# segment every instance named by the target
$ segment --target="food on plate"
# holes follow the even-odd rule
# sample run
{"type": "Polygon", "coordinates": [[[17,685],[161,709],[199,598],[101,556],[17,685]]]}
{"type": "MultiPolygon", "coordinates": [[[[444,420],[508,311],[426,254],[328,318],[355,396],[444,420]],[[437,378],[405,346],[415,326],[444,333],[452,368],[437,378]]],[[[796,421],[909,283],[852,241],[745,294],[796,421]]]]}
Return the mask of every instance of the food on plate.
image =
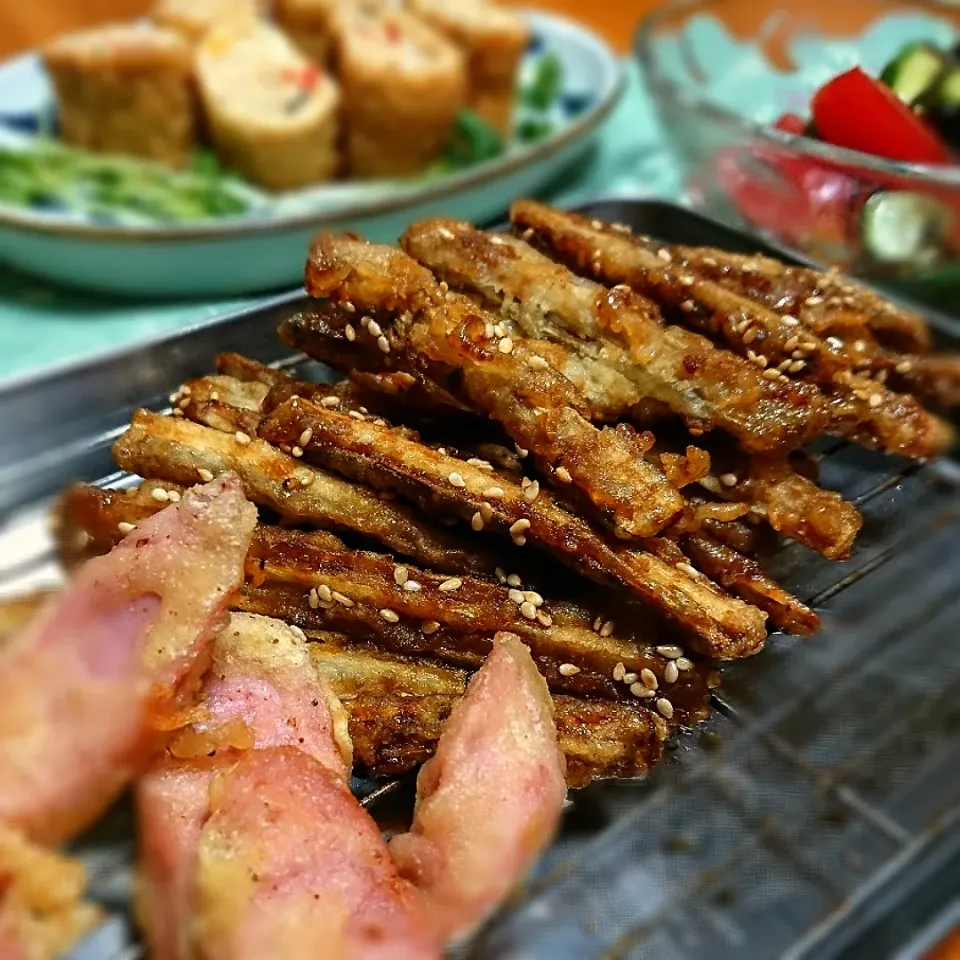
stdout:
{"type": "Polygon", "coordinates": [[[278,24],[306,58],[315,64],[335,68],[338,45],[342,27],[341,16],[352,7],[356,6],[375,14],[385,6],[384,0],[277,0],[274,6],[274,15],[278,24]]]}
{"type": "Polygon", "coordinates": [[[714,335],[752,364],[757,372],[777,383],[807,382],[821,386],[823,397],[813,390],[813,398],[828,408],[827,432],[849,437],[889,452],[923,457],[944,450],[952,441],[952,428],[926,411],[914,396],[898,394],[838,356],[837,348],[793,316],[764,306],[717,283],[698,276],[696,267],[662,248],[604,226],[595,227],[585,218],[556,212],[528,200],[515,205],[511,215],[518,226],[530,232],[530,239],[547,246],[576,269],[610,284],[625,284],[650,296],[655,296],[667,313],[683,323],[714,335]]]}
{"type": "Polygon", "coordinates": [[[154,0],[150,13],[150,19],[156,24],[176,31],[192,44],[199,43],[210,30],[229,20],[256,17],[264,13],[264,3],[260,0],[154,0]]]}
{"type": "Polygon", "coordinates": [[[546,686],[520,640],[502,634],[452,713],[437,745],[437,757],[421,774],[418,805],[410,834],[395,837],[396,867],[376,825],[348,791],[351,749],[342,721],[343,709],[329,690],[300,630],[266,618],[236,615],[217,638],[194,717],[174,735],[166,757],[139,783],[138,806],[142,827],[142,914],[155,958],[184,958],[199,950],[212,957],[261,957],[279,950],[284,957],[331,956],[414,958],[438,957],[441,940],[476,925],[522,877],[555,831],[566,792],[564,768],[546,686]],[[481,835],[476,829],[477,810],[494,826],[481,835]]]}
{"type": "Polygon", "coordinates": [[[17,831],[0,824],[0,955],[6,960],[55,960],[68,954],[102,919],[101,909],[82,900],[86,884],[86,873],[79,862],[30,843],[17,831]]]}
{"type": "Polygon", "coordinates": [[[189,47],[176,32],[139,23],[135,24],[114,24],[63,35],[42,48],[42,58],[58,97],[60,117],[60,135],[65,143],[95,152],[114,153],[160,161],[174,167],[184,166],[196,142],[196,115],[192,82],[192,67],[189,47]]]}
{"type": "Polygon", "coordinates": [[[438,0],[409,0],[407,7],[459,46],[467,56],[469,85],[468,102],[470,107],[505,137],[511,128],[515,103],[515,83],[521,60],[530,38],[528,26],[518,13],[488,0],[466,0],[453,4],[438,0]]]}
{"type": "Polygon", "coordinates": [[[390,853],[401,875],[410,880],[423,895],[430,913],[446,940],[467,935],[496,907],[526,873],[556,832],[566,791],[564,757],[558,746],[552,702],[546,685],[520,638],[501,632],[494,638],[492,651],[448,719],[433,758],[423,766],[417,780],[417,799],[411,830],[390,840],[390,853]]]}
{"type": "Polygon", "coordinates": [[[335,174],[340,161],[337,144],[339,133],[340,93],[337,83],[320,67],[305,58],[276,26],[251,19],[229,20],[212,29],[199,44],[196,59],[197,83],[212,141],[220,157],[254,183],[271,190],[292,189],[328,180],[335,174]]]}
{"type": "Polygon", "coordinates": [[[343,708],[329,690],[310,655],[302,633],[281,623],[235,616],[214,642],[212,659],[194,715],[174,735],[165,758],[139,782],[137,800],[141,829],[142,896],[139,908],[154,956],[163,960],[196,955],[223,957],[393,956],[428,957],[438,955],[432,925],[413,887],[398,878],[378,829],[349,792],[351,749],[343,708]]]}
{"type": "Polygon", "coordinates": [[[245,500],[236,477],[227,476],[183,496],[180,502],[133,529],[123,524],[124,540],[112,553],[83,565],[65,591],[51,603],[0,653],[0,822],[22,830],[29,838],[42,842],[60,842],[93,822],[150,760],[158,745],[158,736],[193,681],[231,593],[241,582],[243,562],[255,521],[255,511],[245,500]]]}
{"type": "Polygon", "coordinates": [[[379,11],[352,5],[342,12],[338,59],[346,133],[346,165],[350,175],[359,178],[407,176],[425,168],[439,154],[452,135],[457,114],[466,105],[467,79],[464,56],[453,44],[416,17],[399,9],[385,8],[379,11]]]}

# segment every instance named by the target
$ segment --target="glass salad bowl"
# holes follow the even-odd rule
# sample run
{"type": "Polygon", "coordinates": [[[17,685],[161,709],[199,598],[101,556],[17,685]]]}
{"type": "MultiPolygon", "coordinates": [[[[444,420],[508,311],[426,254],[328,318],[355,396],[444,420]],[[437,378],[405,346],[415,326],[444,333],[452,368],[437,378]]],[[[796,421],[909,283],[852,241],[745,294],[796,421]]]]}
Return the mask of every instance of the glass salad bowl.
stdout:
{"type": "Polygon", "coordinates": [[[689,201],[697,208],[721,220],[762,234],[768,240],[959,315],[960,309],[960,3],[934,0],[789,0],[668,0],[643,19],[636,38],[636,55],[682,172],[689,201]]]}

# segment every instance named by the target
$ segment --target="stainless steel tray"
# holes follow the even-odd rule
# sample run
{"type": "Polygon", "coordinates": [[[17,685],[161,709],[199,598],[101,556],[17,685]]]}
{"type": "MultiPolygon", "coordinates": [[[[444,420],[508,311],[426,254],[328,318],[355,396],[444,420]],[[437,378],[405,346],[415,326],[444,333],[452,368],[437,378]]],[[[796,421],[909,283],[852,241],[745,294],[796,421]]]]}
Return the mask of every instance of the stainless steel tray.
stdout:
{"type": "MultiPolygon", "coordinates": [[[[960,887],[960,553],[960,469],[951,461],[915,465],[838,443],[822,445],[822,481],[857,502],[867,519],[852,559],[833,564],[792,543],[767,561],[770,571],[823,612],[824,630],[813,640],[773,637],[762,656],[727,667],[711,721],[679,738],[669,758],[646,781],[598,784],[573,796],[562,834],[528,883],[466,950],[472,957],[666,960],[804,958],[879,960],[912,956],[931,924],[943,924],[960,887]]],[[[49,498],[73,478],[119,483],[107,449],[136,406],[164,407],[167,394],[185,378],[210,370],[216,352],[233,348],[272,362],[286,356],[273,332],[279,319],[300,307],[302,298],[291,295],[127,353],[0,389],[0,590],[7,592],[57,576],[42,521],[49,498]]],[[[130,816],[122,809],[79,846],[92,871],[94,892],[117,913],[111,925],[85,946],[80,957],[116,957],[134,949],[123,913],[129,878],[130,816]]],[[[674,242],[707,243],[748,251],[762,249],[756,241],[670,204],[612,200],[589,207],[589,213],[674,242]]]]}

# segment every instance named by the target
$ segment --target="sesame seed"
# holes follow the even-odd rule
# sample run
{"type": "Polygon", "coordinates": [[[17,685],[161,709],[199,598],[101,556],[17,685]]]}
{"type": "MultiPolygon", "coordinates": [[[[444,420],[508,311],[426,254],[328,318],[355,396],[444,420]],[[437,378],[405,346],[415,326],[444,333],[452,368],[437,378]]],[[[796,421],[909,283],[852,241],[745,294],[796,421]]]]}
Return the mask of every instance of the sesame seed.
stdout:
{"type": "Polygon", "coordinates": [[[421,629],[425,635],[430,635],[438,631],[440,627],[439,622],[431,620],[423,623],[421,629]]]}
{"type": "Polygon", "coordinates": [[[377,345],[380,350],[385,354],[390,352],[390,345],[386,337],[381,335],[377,340],[377,345]]]}
{"type": "Polygon", "coordinates": [[[728,472],[721,475],[719,479],[724,486],[731,487],[735,486],[739,480],[736,475],[728,472]]]}
{"type": "Polygon", "coordinates": [[[151,492],[151,498],[158,502],[167,502],[169,499],[169,494],[163,487],[155,487],[151,492]]]}
{"type": "Polygon", "coordinates": [[[496,486],[492,486],[487,488],[482,492],[482,496],[487,499],[493,499],[497,500],[503,498],[505,493],[502,487],[496,486]]]}
{"type": "Polygon", "coordinates": [[[813,341],[805,341],[800,344],[801,348],[809,352],[815,350],[817,347],[817,343],[813,341]]]}
{"type": "Polygon", "coordinates": [[[493,506],[487,502],[481,502],[479,512],[485,524],[490,522],[493,517],[493,506]]]}
{"type": "Polygon", "coordinates": [[[536,591],[525,591],[523,594],[524,599],[532,603],[538,607],[542,606],[544,602],[544,598],[536,591]]]}
{"type": "Polygon", "coordinates": [[[453,577],[455,578],[449,578],[439,585],[438,589],[443,592],[450,592],[459,589],[462,585],[462,580],[459,578],[453,577]]]}
{"type": "Polygon", "coordinates": [[[670,700],[662,697],[657,699],[655,705],[658,712],[666,718],[671,719],[674,714],[674,708],[670,700]]]}
{"type": "Polygon", "coordinates": [[[504,354],[510,354],[513,349],[513,340],[508,337],[503,337],[498,344],[499,351],[504,354]]]}
{"type": "Polygon", "coordinates": [[[350,418],[360,421],[365,421],[365,417],[360,411],[356,410],[349,410],[348,414],[350,418]]]}
{"type": "Polygon", "coordinates": [[[826,343],[833,348],[838,350],[843,347],[843,341],[839,338],[835,336],[830,336],[826,338],[826,343]]]}
{"type": "Polygon", "coordinates": [[[173,418],[183,418],[184,415],[182,410],[178,409],[171,410],[173,418]]]}
{"type": "Polygon", "coordinates": [[[878,394],[870,394],[868,402],[869,406],[874,409],[878,408],[883,402],[882,397],[878,394]]]}
{"type": "Polygon", "coordinates": [[[657,653],[669,659],[676,659],[682,657],[684,653],[683,649],[677,645],[660,645],[655,648],[657,653]]]}
{"type": "Polygon", "coordinates": [[[668,661],[664,670],[664,680],[668,683],[675,683],[679,676],[679,669],[677,666],[676,661],[668,661]]]}
{"type": "Polygon", "coordinates": [[[243,431],[238,431],[234,433],[234,438],[236,442],[242,445],[247,445],[251,443],[251,437],[243,431]]]}
{"type": "Polygon", "coordinates": [[[480,532],[483,530],[485,523],[480,512],[474,513],[471,519],[471,527],[476,532],[480,532]]]}
{"type": "Polygon", "coordinates": [[[494,326],[492,322],[488,322],[485,324],[485,328],[484,332],[487,339],[492,339],[495,333],[494,326]]]}
{"type": "Polygon", "coordinates": [[[463,477],[459,473],[454,471],[448,474],[448,480],[450,484],[457,488],[462,488],[466,487],[466,483],[463,477]]]}
{"type": "Polygon", "coordinates": [[[780,378],[780,373],[775,369],[771,368],[769,369],[765,369],[761,375],[764,378],[768,380],[775,380],[780,378]]]}
{"type": "Polygon", "coordinates": [[[388,622],[393,623],[397,623],[400,619],[398,614],[394,611],[388,608],[384,608],[379,611],[381,617],[388,622]]]}
{"type": "Polygon", "coordinates": [[[657,256],[664,262],[667,263],[672,262],[672,256],[668,250],[662,248],[657,252],[657,256]]]}
{"type": "Polygon", "coordinates": [[[308,603],[311,609],[318,609],[320,605],[320,600],[316,587],[311,587],[308,593],[308,603]]]}
{"type": "Polygon", "coordinates": [[[595,632],[599,630],[603,623],[603,619],[602,615],[595,617],[592,626],[592,628],[595,632]]]}
{"type": "Polygon", "coordinates": [[[903,374],[908,373],[912,368],[912,362],[908,360],[904,360],[897,364],[895,368],[896,372],[903,374]]]}
{"type": "Polygon", "coordinates": [[[675,565],[676,569],[685,574],[695,579],[699,577],[699,573],[690,563],[680,562],[675,565]]]}
{"type": "Polygon", "coordinates": [[[685,312],[693,312],[695,309],[695,305],[693,301],[688,299],[683,301],[680,306],[681,310],[685,312]]]}
{"type": "Polygon", "coordinates": [[[523,592],[515,588],[508,589],[508,598],[512,601],[519,604],[523,602],[526,599],[523,592]]]}
{"type": "Polygon", "coordinates": [[[313,434],[312,428],[308,427],[301,433],[299,440],[299,446],[302,448],[307,446],[312,438],[313,434]]]}
{"type": "Polygon", "coordinates": [[[612,635],[615,629],[615,621],[611,619],[612,620],[606,620],[602,625],[599,631],[601,637],[608,637],[612,635]]]}
{"type": "Polygon", "coordinates": [[[190,397],[185,396],[178,402],[178,407],[182,410],[189,406],[190,402],[190,397]]]}
{"type": "Polygon", "coordinates": [[[354,342],[356,339],[356,333],[355,328],[349,323],[345,325],[344,331],[346,338],[350,342],[354,342]]]}
{"type": "Polygon", "coordinates": [[[567,484],[572,483],[572,477],[567,468],[562,466],[556,469],[556,477],[562,482],[567,484]]]}
{"type": "Polygon", "coordinates": [[[332,599],[337,603],[349,608],[354,606],[354,602],[348,597],[338,591],[332,591],[332,599]]]}
{"type": "Polygon", "coordinates": [[[295,458],[302,458],[303,454],[303,449],[299,446],[294,446],[291,451],[291,455],[295,458]]]}
{"type": "Polygon", "coordinates": [[[789,327],[795,327],[799,326],[800,321],[792,316],[786,314],[781,316],[781,320],[783,324],[789,327]]]}
{"type": "Polygon", "coordinates": [[[119,532],[125,535],[129,533],[135,529],[136,525],[132,523],[124,521],[118,522],[118,528],[119,532]]]}
{"type": "Polygon", "coordinates": [[[799,341],[799,336],[795,335],[786,340],[783,346],[784,351],[787,352],[793,351],[796,347],[799,341]]]}
{"type": "Polygon", "coordinates": [[[532,481],[526,488],[523,495],[525,501],[529,504],[535,502],[540,492],[540,486],[538,481],[532,481]]]}
{"type": "Polygon", "coordinates": [[[492,465],[489,462],[479,458],[472,457],[467,459],[467,463],[481,469],[492,469],[492,465]]]}
{"type": "Polygon", "coordinates": [[[399,586],[403,586],[409,578],[409,573],[406,567],[400,565],[394,566],[393,575],[394,582],[399,586]]]}
{"type": "Polygon", "coordinates": [[[541,355],[533,355],[528,359],[528,364],[532,369],[539,370],[547,369],[549,365],[547,361],[541,355]]]}
{"type": "Polygon", "coordinates": [[[171,503],[179,503],[181,500],[181,495],[177,490],[168,491],[168,498],[171,503]]]}
{"type": "Polygon", "coordinates": [[[517,445],[515,448],[518,456],[522,459],[526,458],[530,451],[517,445]]]}
{"type": "Polygon", "coordinates": [[[545,627],[551,627],[553,624],[553,620],[551,616],[543,610],[537,610],[537,620],[545,627]]]}
{"type": "Polygon", "coordinates": [[[416,592],[420,592],[422,588],[419,582],[408,579],[402,584],[402,589],[407,592],[415,593],[416,592]]]}
{"type": "Polygon", "coordinates": [[[689,287],[693,285],[695,281],[693,277],[689,275],[685,275],[680,278],[680,284],[685,287],[689,287]]]}
{"type": "Polygon", "coordinates": [[[792,361],[788,357],[788,359],[782,361],[776,366],[777,371],[782,373],[787,371],[792,365],[792,361]]]}
{"type": "Polygon", "coordinates": [[[658,685],[658,680],[656,674],[648,668],[643,668],[640,672],[640,678],[645,686],[651,689],[657,689],[658,685]]]}
{"type": "Polygon", "coordinates": [[[519,611],[524,618],[532,620],[536,618],[537,610],[534,604],[526,601],[520,604],[519,611]]]}
{"type": "Polygon", "coordinates": [[[630,692],[635,696],[639,698],[649,698],[654,696],[654,691],[649,689],[641,683],[636,682],[630,685],[630,692]]]}
{"type": "Polygon", "coordinates": [[[329,603],[333,601],[333,590],[326,584],[321,584],[315,588],[322,601],[329,603]]]}
{"type": "Polygon", "coordinates": [[[436,452],[442,456],[446,456],[447,455],[447,451],[445,447],[438,447],[436,452]]]}
{"type": "Polygon", "coordinates": [[[571,677],[580,673],[581,669],[575,665],[570,663],[562,663],[558,669],[558,672],[565,677],[571,677]]]}
{"type": "Polygon", "coordinates": [[[522,587],[522,581],[519,575],[515,574],[510,574],[506,579],[507,584],[512,587],[522,587]]]}
{"type": "Polygon", "coordinates": [[[811,296],[805,299],[805,304],[808,306],[815,306],[820,304],[823,302],[823,298],[819,296],[811,296]]]}
{"type": "Polygon", "coordinates": [[[753,342],[759,334],[757,327],[752,327],[747,330],[742,339],[744,344],[748,344],[753,342]]]}
{"type": "Polygon", "coordinates": [[[687,671],[692,670],[694,665],[692,661],[685,657],[679,657],[674,661],[676,664],[679,671],[687,671]]]}
{"type": "Polygon", "coordinates": [[[793,373],[797,373],[801,371],[805,368],[806,364],[804,360],[798,359],[790,363],[789,368],[789,372],[793,373]]]}
{"type": "Polygon", "coordinates": [[[441,292],[446,293],[449,291],[449,284],[445,281],[441,281],[439,284],[439,288],[441,292]]]}
{"type": "Polygon", "coordinates": [[[520,518],[508,529],[512,537],[516,537],[520,536],[532,526],[529,520],[525,518],[520,518]]]}
{"type": "Polygon", "coordinates": [[[629,686],[638,681],[638,677],[637,673],[633,672],[627,672],[622,676],[623,683],[629,686]]]}
{"type": "Polygon", "coordinates": [[[328,408],[334,408],[340,406],[340,400],[338,397],[330,395],[323,398],[320,402],[323,407],[328,408]]]}
{"type": "Polygon", "coordinates": [[[623,679],[626,671],[625,666],[622,662],[618,662],[613,669],[613,680],[620,683],[623,679]]]}
{"type": "Polygon", "coordinates": [[[376,338],[382,335],[382,330],[378,323],[377,323],[371,319],[366,327],[368,331],[372,337],[376,338]]]}
{"type": "Polygon", "coordinates": [[[201,480],[205,482],[209,482],[213,480],[214,476],[212,472],[208,469],[204,468],[198,468],[198,474],[201,480]]]}
{"type": "Polygon", "coordinates": [[[356,309],[355,305],[351,301],[347,301],[343,304],[343,308],[350,313],[355,313],[356,309]]]}

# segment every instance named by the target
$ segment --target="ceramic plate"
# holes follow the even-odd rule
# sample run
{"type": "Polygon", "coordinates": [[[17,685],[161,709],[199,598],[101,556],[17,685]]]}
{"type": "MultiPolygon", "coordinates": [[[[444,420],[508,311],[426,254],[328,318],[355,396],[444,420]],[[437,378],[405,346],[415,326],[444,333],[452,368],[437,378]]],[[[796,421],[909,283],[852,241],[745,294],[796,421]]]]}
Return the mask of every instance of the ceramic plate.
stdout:
{"type": "MultiPolygon", "coordinates": [[[[551,132],[534,143],[511,142],[500,156],[454,173],[406,181],[346,182],[272,195],[249,191],[250,209],[239,215],[174,224],[112,215],[111,211],[79,212],[48,203],[29,206],[0,203],[0,261],[33,274],[85,289],[141,296],[236,295],[286,286],[300,282],[304,252],[312,236],[322,227],[355,230],[375,241],[393,241],[412,220],[441,214],[483,223],[502,215],[513,197],[540,192],[586,153],[597,127],[615,105],[623,87],[623,68],[617,56],[599,37],[572,21],[551,14],[527,12],[533,38],[521,71],[521,89],[546,55],[560,63],[561,89],[550,109],[551,132]]],[[[52,110],[49,86],[37,55],[27,55],[0,68],[0,145],[30,146],[52,110]]]]}

